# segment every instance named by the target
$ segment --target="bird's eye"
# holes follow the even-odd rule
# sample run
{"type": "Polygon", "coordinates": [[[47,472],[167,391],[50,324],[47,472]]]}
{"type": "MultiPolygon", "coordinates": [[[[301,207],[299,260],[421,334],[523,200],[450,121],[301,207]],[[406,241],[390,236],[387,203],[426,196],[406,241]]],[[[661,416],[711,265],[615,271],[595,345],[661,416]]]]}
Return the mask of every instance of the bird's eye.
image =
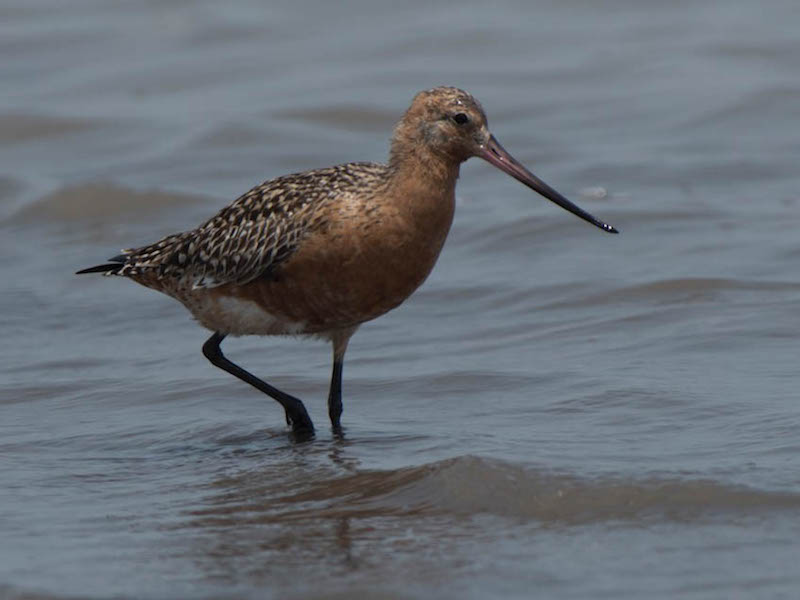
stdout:
{"type": "Polygon", "coordinates": [[[452,118],[454,122],[460,125],[461,125],[465,124],[469,122],[469,117],[464,113],[456,113],[452,118]]]}

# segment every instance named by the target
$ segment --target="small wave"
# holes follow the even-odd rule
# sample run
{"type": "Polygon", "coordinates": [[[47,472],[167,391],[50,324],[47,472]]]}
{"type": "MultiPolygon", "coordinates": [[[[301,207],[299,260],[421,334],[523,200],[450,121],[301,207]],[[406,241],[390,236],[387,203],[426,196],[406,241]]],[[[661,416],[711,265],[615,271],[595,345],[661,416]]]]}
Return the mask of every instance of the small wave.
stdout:
{"type": "Polygon", "coordinates": [[[12,224],[27,224],[48,222],[101,221],[112,219],[116,221],[124,220],[129,221],[138,217],[145,219],[152,213],[165,207],[196,203],[201,199],[194,196],[156,191],[136,191],[112,184],[101,182],[93,182],[61,188],[43,197],[24,207],[9,217],[6,222],[12,224]]]}
{"type": "Polygon", "coordinates": [[[63,600],[71,598],[76,598],[76,596],[66,596],[34,591],[27,589],[16,588],[4,585],[0,585],[0,597],[4,600],[63,600]]]}
{"type": "Polygon", "coordinates": [[[543,309],[552,308],[574,308],[604,305],[616,305],[626,302],[637,302],[648,301],[660,304],[671,304],[704,303],[718,300],[720,295],[727,292],[797,291],[800,285],[792,282],[743,280],[726,278],[699,278],[684,278],[666,279],[617,288],[603,293],[583,297],[574,301],[562,301],[538,307],[543,309]]]}
{"type": "Polygon", "coordinates": [[[82,119],[22,114],[1,114],[0,119],[0,143],[7,144],[24,142],[44,138],[56,137],[91,129],[99,126],[100,122],[82,119]]]}
{"type": "Polygon", "coordinates": [[[365,471],[342,477],[319,477],[307,489],[271,500],[261,511],[249,502],[238,511],[229,505],[195,513],[206,518],[239,511],[258,521],[273,520],[355,517],[448,515],[469,516],[485,514],[524,520],[536,520],[548,524],[578,524],[602,521],[633,521],[655,519],[682,521],[723,514],[754,515],[760,511],[781,510],[800,511],[800,494],[765,491],[708,480],[663,479],[629,480],[610,478],[587,479],[474,456],[463,456],[429,464],[386,471],[365,471]]]}

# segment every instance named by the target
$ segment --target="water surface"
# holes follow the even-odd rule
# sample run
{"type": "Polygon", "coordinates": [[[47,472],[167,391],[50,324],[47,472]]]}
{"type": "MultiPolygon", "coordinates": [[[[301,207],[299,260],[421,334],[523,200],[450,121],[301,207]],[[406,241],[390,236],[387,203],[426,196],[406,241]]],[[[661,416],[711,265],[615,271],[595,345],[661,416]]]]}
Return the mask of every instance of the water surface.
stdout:
{"type": "Polygon", "coordinates": [[[798,71],[800,52],[795,3],[501,2],[432,7],[418,1],[391,8],[355,1],[344,10],[322,2],[271,3],[40,1],[7,0],[0,9],[0,240],[2,263],[0,374],[0,596],[12,598],[527,598],[791,598],[799,591],[800,459],[797,354],[800,297],[798,71]],[[362,328],[351,343],[345,368],[345,438],[334,437],[325,424],[330,349],[316,341],[246,338],[225,341],[229,357],[304,400],[319,429],[314,440],[299,444],[288,437],[278,405],[208,364],[199,351],[207,335],[174,301],[125,281],[71,275],[125,248],[194,226],[254,184],[283,173],[352,160],[383,160],[392,126],[417,90],[441,84],[464,86],[482,100],[497,139],[552,186],[623,231],[618,237],[602,234],[478,160],[462,167],[455,226],[433,275],[403,307],[362,328]]]}

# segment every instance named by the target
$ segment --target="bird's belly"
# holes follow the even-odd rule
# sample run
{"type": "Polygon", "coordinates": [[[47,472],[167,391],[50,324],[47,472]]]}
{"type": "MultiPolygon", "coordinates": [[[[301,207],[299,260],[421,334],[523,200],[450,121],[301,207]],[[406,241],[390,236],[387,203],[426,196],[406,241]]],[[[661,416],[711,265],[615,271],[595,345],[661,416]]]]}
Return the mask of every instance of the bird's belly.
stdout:
{"type": "Polygon", "coordinates": [[[320,333],[349,328],[382,315],[400,304],[422,283],[430,269],[425,269],[411,275],[399,274],[386,264],[360,268],[355,265],[343,265],[317,270],[313,276],[287,276],[276,279],[255,282],[238,290],[244,297],[221,300],[215,314],[244,333],[278,334],[289,333],[320,333]]]}
{"type": "Polygon", "coordinates": [[[219,303],[226,320],[235,324],[240,330],[252,333],[263,314],[269,316],[260,327],[259,333],[269,334],[282,333],[324,333],[339,329],[346,329],[375,318],[398,306],[419,287],[429,274],[438,255],[441,244],[434,244],[423,252],[407,253],[402,247],[384,251],[385,246],[373,243],[367,251],[337,252],[330,247],[323,251],[311,252],[308,245],[288,261],[285,266],[269,276],[235,288],[226,286],[211,291],[216,295],[227,294],[240,299],[241,305],[219,303]],[[241,316],[237,316],[240,306],[244,308],[241,316]]]}
{"type": "Polygon", "coordinates": [[[212,290],[180,299],[203,326],[213,331],[234,335],[297,335],[306,333],[307,325],[304,321],[296,321],[279,314],[272,313],[253,300],[245,297],[216,293],[212,290]]]}
{"type": "MultiPolygon", "coordinates": [[[[303,333],[324,334],[335,330],[346,329],[375,318],[398,306],[422,284],[434,266],[452,221],[453,204],[450,200],[434,211],[427,211],[419,219],[387,209],[372,219],[332,219],[329,227],[306,237],[295,252],[285,262],[265,276],[243,285],[230,284],[210,290],[212,296],[238,298],[243,304],[219,303],[212,316],[225,314],[224,319],[243,333],[303,333]]],[[[217,320],[209,318],[203,323],[217,320]]]]}

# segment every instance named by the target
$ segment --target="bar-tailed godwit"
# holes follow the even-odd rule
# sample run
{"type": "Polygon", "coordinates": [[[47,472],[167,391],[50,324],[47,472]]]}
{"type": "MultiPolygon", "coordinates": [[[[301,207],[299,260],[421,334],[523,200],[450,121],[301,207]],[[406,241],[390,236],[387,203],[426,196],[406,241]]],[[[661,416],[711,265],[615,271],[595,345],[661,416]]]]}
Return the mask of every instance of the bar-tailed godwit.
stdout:
{"type": "Polygon", "coordinates": [[[296,433],[312,433],[313,425],[302,402],[249,373],[223,356],[220,345],[227,335],[311,335],[332,341],[333,369],[328,400],[329,415],[334,431],[340,431],[342,365],[348,342],[360,325],[398,306],[421,285],[433,268],[451,225],[460,164],[473,156],[479,156],[558,205],[610,234],[618,231],[576,206],[519,164],[490,133],[482,106],[468,93],[453,87],[439,87],[418,93],[395,128],[387,164],[356,162],[279,177],[253,188],[196,229],[172,235],[150,245],[126,250],[103,264],[77,272],[123,276],[178,299],[211,334],[202,351],[212,363],[269,395],[284,407],[287,421],[296,433]]]}

